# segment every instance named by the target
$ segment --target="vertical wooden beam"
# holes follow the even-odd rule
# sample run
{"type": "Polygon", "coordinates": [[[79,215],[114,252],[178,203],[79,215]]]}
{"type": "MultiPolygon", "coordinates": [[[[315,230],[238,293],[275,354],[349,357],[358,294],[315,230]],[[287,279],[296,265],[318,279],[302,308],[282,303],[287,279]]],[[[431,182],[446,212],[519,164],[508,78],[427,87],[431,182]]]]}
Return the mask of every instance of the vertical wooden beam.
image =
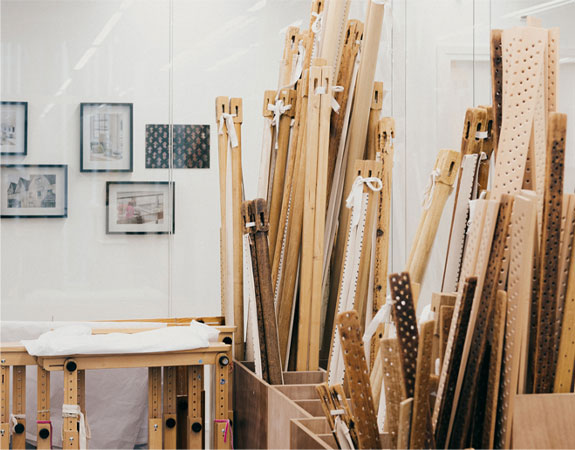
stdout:
{"type": "Polygon", "coordinates": [[[230,360],[228,354],[222,353],[217,355],[217,360],[215,365],[214,384],[215,401],[214,410],[214,436],[213,445],[215,449],[229,449],[233,448],[232,442],[233,438],[233,432],[228,414],[229,410],[228,404],[230,380],[229,373],[229,368],[230,360]]]}
{"type": "Polygon", "coordinates": [[[38,366],[37,371],[37,444],[38,449],[51,449],[51,440],[52,428],[50,418],[50,372],[46,371],[40,366],[38,366]]]}
{"type": "Polygon", "coordinates": [[[148,444],[150,449],[163,449],[163,441],[162,437],[163,433],[162,420],[162,388],[161,367],[150,367],[148,370],[148,444]]]}
{"type": "Polygon", "coordinates": [[[14,428],[14,433],[12,439],[12,449],[26,449],[26,420],[25,416],[26,412],[26,366],[13,366],[13,390],[12,411],[15,416],[24,416],[24,418],[20,417],[16,417],[17,423],[14,428]]]}
{"type": "MultiPolygon", "coordinates": [[[[64,364],[64,404],[71,405],[78,405],[78,376],[77,363],[73,360],[67,360],[64,364]]],[[[79,424],[79,418],[77,417],[65,417],[63,420],[63,436],[62,447],[68,449],[80,449],[80,443],[78,428],[79,424]]]]}
{"type": "Polygon", "coordinates": [[[197,449],[202,448],[203,430],[204,426],[201,409],[201,393],[203,385],[203,366],[188,366],[188,440],[187,447],[190,449],[197,449]]]}
{"type": "Polygon", "coordinates": [[[2,364],[0,369],[1,373],[1,377],[0,392],[1,396],[0,401],[0,408],[1,412],[0,417],[0,444],[2,449],[9,449],[10,443],[10,425],[9,421],[10,411],[10,366],[2,364]]]}
{"type": "Polygon", "coordinates": [[[164,367],[163,372],[163,413],[164,435],[164,441],[163,448],[168,449],[176,449],[177,448],[177,382],[177,367],[164,367]]]}

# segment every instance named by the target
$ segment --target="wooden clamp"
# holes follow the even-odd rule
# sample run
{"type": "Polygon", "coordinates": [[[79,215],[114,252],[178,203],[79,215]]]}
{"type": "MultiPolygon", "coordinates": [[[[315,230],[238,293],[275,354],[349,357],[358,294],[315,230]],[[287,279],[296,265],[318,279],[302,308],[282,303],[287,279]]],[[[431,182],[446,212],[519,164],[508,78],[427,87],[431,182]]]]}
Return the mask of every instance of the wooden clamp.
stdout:
{"type": "Polygon", "coordinates": [[[424,208],[414,240],[412,244],[411,251],[408,259],[406,272],[409,272],[413,282],[420,284],[423,280],[432,247],[444,207],[453,185],[456,179],[461,161],[461,153],[453,150],[441,150],[438,155],[434,168],[434,173],[438,173],[438,176],[434,177],[433,185],[430,192],[432,192],[428,209],[424,208]]]}
{"type": "Polygon", "coordinates": [[[270,384],[283,384],[283,375],[279,349],[277,324],[273,298],[273,289],[271,279],[271,270],[269,258],[268,236],[269,224],[267,210],[267,202],[263,199],[257,199],[253,201],[255,228],[254,239],[256,248],[258,279],[264,330],[266,355],[270,384]]]}
{"type": "Polygon", "coordinates": [[[464,128],[462,137],[461,150],[462,155],[473,154],[478,154],[482,152],[484,140],[483,138],[478,137],[477,133],[485,131],[487,120],[487,111],[482,108],[468,108],[465,115],[464,128]]]}
{"type": "Polygon", "coordinates": [[[39,365],[37,369],[37,449],[51,449],[51,440],[52,428],[50,418],[50,372],[45,370],[39,365]]]}
{"type": "Polygon", "coordinates": [[[385,427],[390,436],[392,448],[398,448],[399,414],[400,404],[405,398],[404,384],[400,382],[401,378],[400,367],[400,363],[397,339],[382,339],[379,346],[383,368],[383,379],[385,390],[385,398],[386,412],[385,427]]]}
{"type": "Polygon", "coordinates": [[[472,306],[477,284],[477,278],[468,278],[463,285],[463,291],[456,301],[445,351],[442,361],[442,366],[435,405],[432,418],[432,423],[435,435],[436,445],[438,449],[445,448],[448,428],[454,397],[454,393],[461,360],[458,356],[462,353],[467,332],[472,306]]]}
{"type": "Polygon", "coordinates": [[[491,163],[491,159],[494,155],[496,144],[493,127],[494,119],[494,108],[491,106],[479,106],[486,110],[486,120],[483,128],[481,131],[487,132],[487,137],[483,142],[481,158],[479,160],[479,166],[477,176],[477,191],[480,193],[488,190],[489,175],[491,163]]]}
{"type": "Polygon", "coordinates": [[[381,448],[377,420],[372,398],[364,347],[360,332],[359,316],[355,310],[339,314],[337,318],[337,324],[340,334],[346,373],[346,378],[351,396],[351,406],[353,411],[359,449],[376,449],[381,448]]]}
{"type": "Polygon", "coordinates": [[[397,334],[400,359],[402,389],[405,391],[407,399],[413,397],[415,389],[415,378],[417,366],[417,354],[419,337],[418,332],[416,315],[409,273],[405,272],[400,274],[393,274],[389,277],[392,301],[393,301],[393,316],[397,334]]]}
{"type": "Polygon", "coordinates": [[[479,368],[483,358],[486,346],[489,321],[496,295],[503,257],[506,247],[513,200],[510,196],[503,196],[501,202],[486,271],[485,279],[477,305],[472,314],[470,321],[473,325],[468,335],[470,336],[467,358],[462,359],[467,363],[460,367],[460,379],[462,380],[458,398],[454,403],[451,421],[452,422],[449,444],[450,448],[463,448],[467,441],[471,419],[473,413],[472,402],[474,398],[480,373],[479,368]]]}
{"type": "Polygon", "coordinates": [[[370,111],[368,121],[367,137],[366,144],[365,159],[370,160],[376,160],[376,154],[379,150],[378,141],[378,131],[381,112],[383,105],[384,92],[383,87],[383,82],[375,81],[373,87],[372,99],[370,107],[370,111]]]}
{"type": "Polygon", "coordinates": [[[502,30],[493,29],[490,36],[491,46],[491,69],[492,91],[493,121],[492,129],[493,133],[494,149],[496,154],[498,145],[502,120],[503,108],[502,109],[503,97],[503,62],[502,39],[502,30]]]}
{"type": "Polygon", "coordinates": [[[150,449],[163,449],[163,444],[162,396],[162,374],[161,367],[150,367],[148,370],[148,444],[150,449]]]}
{"type": "Polygon", "coordinates": [[[559,247],[561,231],[565,150],[565,143],[567,119],[565,114],[553,113],[549,115],[545,185],[541,247],[540,284],[539,288],[537,340],[535,359],[534,384],[534,393],[548,393],[552,392],[555,369],[554,365],[556,348],[555,326],[556,314],[556,301],[559,272],[558,264],[560,251],[559,247]]]}

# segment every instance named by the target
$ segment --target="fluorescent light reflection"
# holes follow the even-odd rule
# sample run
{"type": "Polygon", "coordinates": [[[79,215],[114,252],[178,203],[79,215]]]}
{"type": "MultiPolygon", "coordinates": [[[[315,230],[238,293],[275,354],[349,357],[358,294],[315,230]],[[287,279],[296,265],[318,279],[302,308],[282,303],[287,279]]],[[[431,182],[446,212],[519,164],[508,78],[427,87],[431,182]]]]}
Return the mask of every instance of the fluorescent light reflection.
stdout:
{"type": "Polygon", "coordinates": [[[90,59],[96,51],[98,49],[95,47],[90,47],[84,54],[80,59],[76,65],[74,66],[74,70],[81,70],[86,64],[90,59]]]}
{"type": "Polygon", "coordinates": [[[575,3],[575,0],[553,0],[548,2],[537,5],[531,7],[520,9],[503,16],[503,18],[508,18],[530,16],[534,15],[556,8],[564,6],[575,3]]]}
{"type": "Polygon", "coordinates": [[[69,78],[65,80],[55,95],[58,96],[62,95],[66,89],[67,89],[73,79],[69,78]]]}
{"type": "Polygon", "coordinates": [[[106,38],[120,19],[122,15],[122,12],[116,12],[108,21],[95,39],[93,43],[94,46],[99,46],[106,38]]]}
{"type": "Polygon", "coordinates": [[[261,0],[257,2],[254,5],[248,9],[247,12],[255,12],[262,9],[266,6],[267,2],[267,0],[261,0]]]}

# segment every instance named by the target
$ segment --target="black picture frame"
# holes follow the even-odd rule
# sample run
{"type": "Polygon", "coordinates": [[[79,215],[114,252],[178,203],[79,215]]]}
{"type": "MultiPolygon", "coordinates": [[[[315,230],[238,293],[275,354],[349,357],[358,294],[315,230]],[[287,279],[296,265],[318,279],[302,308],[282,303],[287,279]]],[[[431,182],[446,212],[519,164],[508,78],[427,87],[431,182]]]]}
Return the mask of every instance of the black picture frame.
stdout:
{"type": "MultiPolygon", "coordinates": [[[[2,192],[1,196],[2,200],[0,218],[4,219],[17,218],[68,218],[68,165],[64,164],[1,164],[0,169],[2,182],[1,186],[2,192]],[[63,188],[60,188],[60,193],[63,200],[58,208],[62,213],[54,214],[44,214],[40,213],[32,214],[21,214],[23,213],[6,214],[5,212],[9,207],[7,206],[10,200],[8,197],[7,187],[9,190],[11,182],[9,176],[3,172],[13,169],[43,169],[50,171],[54,169],[62,169],[63,188]]],[[[47,206],[33,209],[49,209],[47,206]]],[[[58,195],[56,195],[55,206],[56,207],[58,195]]]]}
{"type": "Polygon", "coordinates": [[[80,172],[84,173],[107,172],[133,172],[133,103],[128,103],[90,102],[80,103],[80,172]],[[98,108],[96,107],[107,108],[129,108],[129,166],[125,168],[108,168],[104,167],[100,168],[90,168],[84,157],[85,150],[84,141],[84,121],[89,116],[86,111],[89,108],[98,108]]]}
{"type": "MultiPolygon", "coordinates": [[[[166,234],[175,234],[175,182],[163,181],[106,181],[106,234],[115,235],[115,234],[126,235],[142,235],[153,234],[157,235],[166,234]],[[169,203],[166,207],[171,209],[171,231],[168,223],[165,224],[166,230],[129,230],[124,228],[120,230],[112,230],[111,223],[112,218],[117,216],[111,214],[110,208],[115,206],[111,193],[111,187],[116,186],[138,185],[145,186],[167,186],[169,203]]],[[[143,224],[124,224],[127,225],[132,225],[136,227],[143,225],[143,224]]],[[[164,211],[170,211],[164,206],[164,211]]],[[[165,213],[162,217],[166,217],[165,213]]]]}
{"type": "Polygon", "coordinates": [[[2,151],[2,145],[0,145],[0,155],[13,156],[27,156],[28,138],[28,102],[20,101],[0,101],[0,108],[11,105],[22,106],[24,110],[24,128],[23,145],[24,151],[20,152],[2,151]]]}

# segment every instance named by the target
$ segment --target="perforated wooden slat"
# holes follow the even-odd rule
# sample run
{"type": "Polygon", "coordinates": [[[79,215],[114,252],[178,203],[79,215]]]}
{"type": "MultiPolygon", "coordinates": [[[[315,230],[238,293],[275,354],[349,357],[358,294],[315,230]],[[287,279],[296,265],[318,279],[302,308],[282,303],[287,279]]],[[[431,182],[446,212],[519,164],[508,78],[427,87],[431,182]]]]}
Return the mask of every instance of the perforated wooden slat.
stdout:
{"type": "Polygon", "coordinates": [[[397,449],[406,449],[410,448],[411,420],[412,420],[413,402],[414,402],[413,398],[409,398],[409,399],[402,401],[400,405],[399,414],[398,439],[397,444],[397,449]]]}
{"type": "Polygon", "coordinates": [[[409,274],[406,272],[389,275],[391,294],[393,302],[393,316],[397,334],[400,358],[401,374],[402,382],[405,387],[406,396],[409,398],[414,396],[416,367],[417,362],[418,336],[417,322],[409,274]]]}
{"type": "Polygon", "coordinates": [[[403,385],[400,381],[400,364],[398,350],[397,339],[382,339],[380,345],[380,352],[382,356],[383,372],[383,381],[385,389],[386,414],[385,427],[390,436],[392,448],[397,448],[400,403],[405,399],[405,394],[402,389],[403,385]]]}
{"type": "MultiPolygon", "coordinates": [[[[559,268],[559,276],[557,298],[557,303],[555,325],[555,349],[559,349],[563,323],[565,299],[569,274],[572,247],[574,243],[575,231],[575,194],[564,194],[563,203],[563,213],[561,234],[559,268]]],[[[554,358],[553,365],[556,369],[558,360],[558,352],[554,352],[554,358]]]]}
{"type": "Polygon", "coordinates": [[[493,132],[495,149],[497,149],[499,138],[502,119],[503,78],[503,63],[501,41],[502,30],[493,29],[495,30],[491,30],[491,68],[492,90],[493,120],[492,128],[493,132]]]}
{"type": "Polygon", "coordinates": [[[445,305],[440,307],[439,316],[439,353],[440,361],[443,361],[446,349],[454,311],[454,307],[445,305]]]}
{"type": "Polygon", "coordinates": [[[559,248],[562,210],[566,123],[566,115],[556,113],[552,113],[549,118],[548,141],[548,150],[543,218],[541,254],[537,339],[534,378],[534,385],[536,393],[547,393],[552,391],[555,369],[553,365],[554,357],[556,304],[559,270],[559,248]]]}
{"type": "Polygon", "coordinates": [[[505,327],[507,303],[507,294],[504,290],[499,290],[496,295],[495,310],[493,321],[493,331],[491,337],[491,343],[489,361],[489,374],[487,382],[487,397],[485,401],[485,410],[483,428],[483,448],[493,448],[494,441],[499,391],[505,327]]]}
{"type": "Polygon", "coordinates": [[[337,323],[340,335],[346,372],[346,378],[351,396],[351,401],[358,438],[358,449],[371,449],[380,448],[379,433],[376,414],[374,408],[369,379],[364,347],[360,332],[359,318],[356,311],[343,312],[337,316],[337,323]]]}
{"type": "Polygon", "coordinates": [[[522,188],[528,147],[533,125],[539,90],[543,89],[545,57],[547,45],[547,30],[530,27],[518,27],[503,31],[502,36],[503,76],[503,110],[500,136],[497,153],[492,194],[493,199],[499,199],[502,194],[512,194],[517,192],[522,188]]]}
{"type": "Polygon", "coordinates": [[[549,113],[557,111],[557,94],[558,86],[559,64],[559,41],[560,33],[559,28],[552,28],[548,30],[547,71],[547,109],[549,113]]]}
{"type": "MultiPolygon", "coordinates": [[[[38,366],[37,371],[37,421],[50,421],[50,372],[46,371],[40,366],[38,366]]],[[[41,430],[46,429],[51,435],[52,431],[50,424],[38,424],[37,443],[37,449],[49,449],[51,441],[49,436],[43,439],[40,435],[41,430]]]]}
{"type": "Polygon", "coordinates": [[[468,108],[466,112],[464,124],[464,129],[462,137],[461,150],[462,155],[473,154],[479,154],[482,150],[483,140],[476,137],[476,132],[483,131],[482,130],[487,119],[487,111],[482,108],[468,108]]]}
{"type": "MultiPolygon", "coordinates": [[[[26,415],[26,366],[13,366],[13,378],[12,382],[13,386],[12,410],[14,415],[26,415]]],[[[21,431],[15,429],[12,436],[12,449],[26,449],[26,417],[17,419],[15,420],[25,428],[21,431]]]]}
{"type": "Polygon", "coordinates": [[[429,321],[421,324],[421,337],[419,341],[417,356],[417,365],[416,380],[414,392],[414,401],[410,442],[410,448],[435,448],[435,444],[432,430],[429,400],[430,394],[430,383],[429,379],[431,371],[432,341],[433,337],[434,321],[429,321]]]}
{"type": "Polygon", "coordinates": [[[515,198],[510,226],[511,232],[510,269],[508,283],[507,317],[505,331],[505,342],[503,352],[496,427],[495,448],[510,448],[512,418],[515,396],[518,390],[522,352],[526,354],[529,320],[529,301],[531,293],[532,264],[534,249],[534,237],[536,230],[536,217],[535,202],[529,198],[518,194],[515,198]]]}
{"type": "Polygon", "coordinates": [[[474,308],[476,316],[468,331],[469,352],[466,360],[466,364],[461,366],[460,371],[462,378],[461,389],[453,409],[451,430],[449,442],[450,448],[463,448],[466,442],[473,413],[472,403],[474,398],[480,373],[479,369],[485,350],[491,310],[494,303],[501,266],[507,238],[512,206],[512,198],[503,194],[494,234],[483,288],[476,309],[474,299],[474,308]]]}
{"type": "Polygon", "coordinates": [[[461,360],[459,356],[462,352],[464,344],[477,283],[476,278],[468,278],[463,285],[463,290],[456,302],[454,310],[447,344],[443,360],[436,400],[433,413],[432,422],[434,429],[437,448],[444,448],[448,429],[453,402],[453,397],[461,360]]]}

